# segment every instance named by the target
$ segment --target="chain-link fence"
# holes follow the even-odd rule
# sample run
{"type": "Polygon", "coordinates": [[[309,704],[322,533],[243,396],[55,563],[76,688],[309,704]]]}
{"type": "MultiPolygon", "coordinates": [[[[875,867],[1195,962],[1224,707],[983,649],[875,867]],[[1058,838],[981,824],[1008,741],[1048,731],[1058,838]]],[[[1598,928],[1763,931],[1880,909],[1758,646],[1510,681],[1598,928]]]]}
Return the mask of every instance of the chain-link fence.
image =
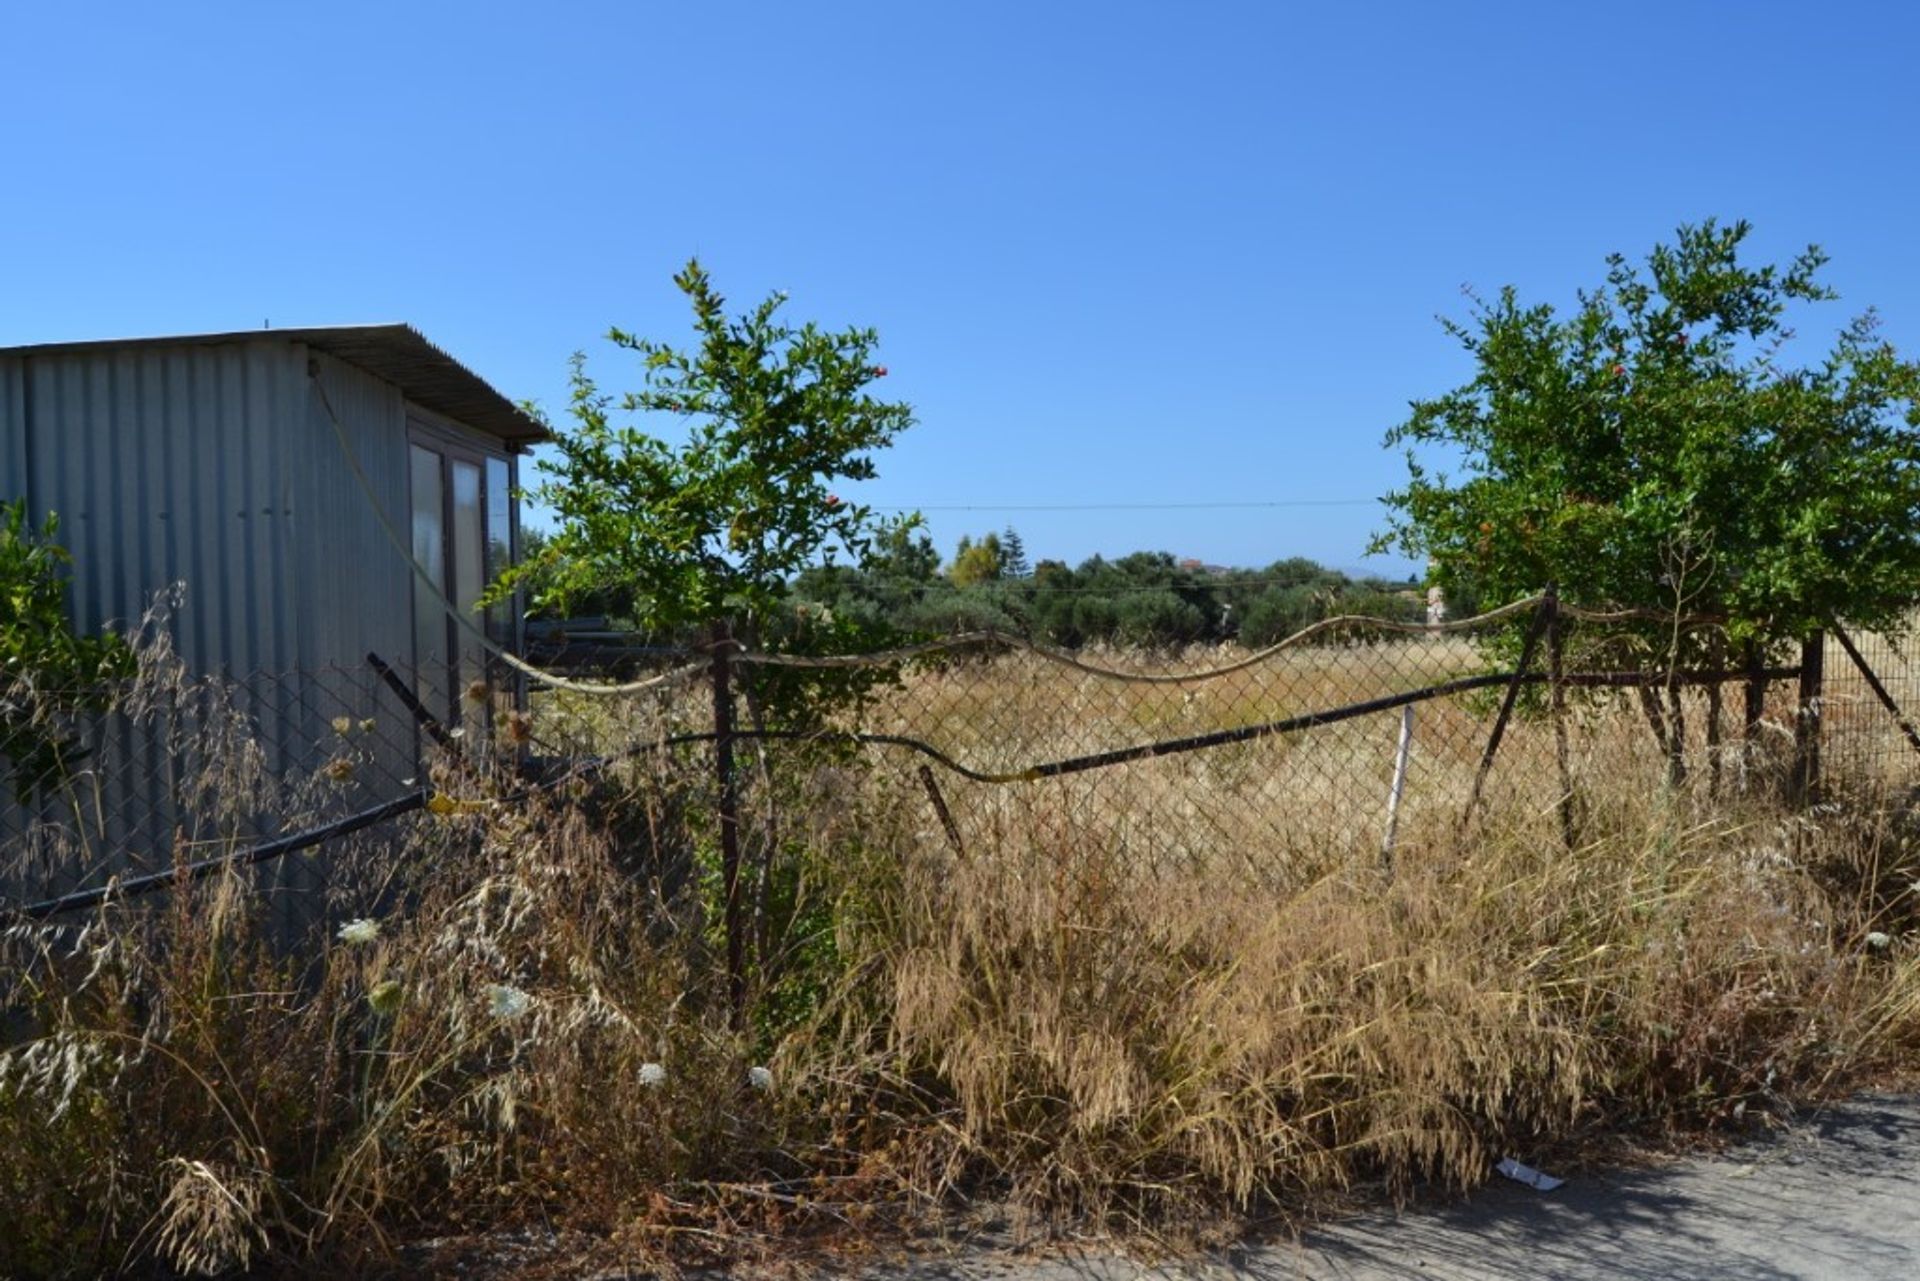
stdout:
{"type": "MultiPolygon", "coordinates": [[[[446,674],[398,670],[374,656],[358,667],[191,678],[153,657],[107,713],[43,718],[66,743],[58,776],[27,781],[15,769],[0,817],[0,896],[25,906],[237,856],[248,862],[290,936],[326,917],[330,896],[362,895],[431,814],[502,805],[591,776],[675,814],[720,855],[743,903],[783,853],[833,827],[867,824],[947,857],[1034,850],[1045,867],[1069,868],[1078,849],[1167,880],[1221,856],[1245,863],[1279,894],[1354,864],[1390,865],[1397,851],[1446,845],[1481,823],[1532,829],[1573,849],[1594,810],[1660,796],[1711,810],[1755,795],[1815,797],[1819,784],[1906,787],[1920,758],[1892,710],[1920,702],[1920,677],[1885,637],[1824,639],[1824,680],[1809,685],[1802,654],[1745,654],[1709,623],[1570,609],[1546,596],[1464,622],[1428,627],[1381,619],[1330,620],[1267,650],[1057,651],[1008,636],[977,634],[879,655],[808,657],[743,652],[657,654],[619,696],[578,688],[530,688],[519,676],[466,686],[455,725],[431,713],[414,692],[448,688],[446,674]]],[[[632,839],[659,846],[644,820],[632,839]]]]}
{"type": "Polygon", "coordinates": [[[1920,636],[1901,640],[1870,633],[1852,635],[1836,631],[1825,635],[1822,648],[1823,733],[1826,771],[1838,778],[1866,780],[1889,788],[1906,789],[1916,781],[1916,763],[1920,761],[1920,737],[1909,729],[1920,706],[1920,636]]]}
{"type": "MultiPolygon", "coordinates": [[[[399,817],[395,802],[431,786],[432,739],[415,714],[414,688],[431,673],[396,673],[380,664],[192,677],[163,652],[144,655],[139,676],[109,691],[16,690],[11,704],[40,740],[54,745],[53,768],[0,774],[0,902],[41,903],[104,888],[166,879],[180,867],[238,859],[252,864],[253,887],[268,900],[276,934],[295,938],[327,914],[326,898],[345,868],[377,864],[399,843],[372,815],[399,817]],[[105,706],[106,710],[71,715],[56,709],[105,706]]],[[[493,709],[480,705],[472,720],[486,725],[493,709]]]]}

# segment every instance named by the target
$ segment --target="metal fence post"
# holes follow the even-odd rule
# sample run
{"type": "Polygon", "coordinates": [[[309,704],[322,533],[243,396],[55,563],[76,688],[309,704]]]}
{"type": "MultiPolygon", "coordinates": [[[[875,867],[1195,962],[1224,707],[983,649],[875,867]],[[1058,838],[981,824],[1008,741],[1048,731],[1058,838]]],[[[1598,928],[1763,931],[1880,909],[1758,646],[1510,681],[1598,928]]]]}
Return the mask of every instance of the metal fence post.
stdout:
{"type": "Polygon", "coordinates": [[[1547,628],[1550,692],[1550,712],[1554,731],[1556,759],[1561,794],[1558,806],[1564,846],[1570,854],[1576,849],[1576,800],[1571,768],[1569,739],[1566,721],[1564,674],[1564,625],[1557,592],[1557,584],[1549,583],[1544,604],[1549,610],[1547,628]]]}
{"type": "Polygon", "coordinates": [[[737,786],[733,753],[734,739],[733,706],[730,678],[732,639],[726,623],[714,623],[711,634],[711,677],[714,725],[714,761],[722,864],[723,910],[729,1002],[736,1028],[740,1025],[745,1015],[745,934],[741,900],[737,786]]]}
{"type": "Polygon", "coordinates": [[[1821,783],[1820,747],[1824,674],[1824,632],[1816,629],[1803,639],[1795,732],[1795,748],[1793,765],[1789,778],[1789,801],[1796,806],[1805,807],[1819,804],[1821,783]]]}
{"type": "Polygon", "coordinates": [[[1515,708],[1522,685],[1526,682],[1528,671],[1549,619],[1558,612],[1554,595],[1550,592],[1541,597],[1527,631],[1517,663],[1507,683],[1507,689],[1484,751],[1467,804],[1461,815],[1460,832],[1464,835],[1471,822],[1507,727],[1515,708]]]}
{"type": "MultiPolygon", "coordinates": [[[[1708,795],[1710,800],[1717,800],[1720,794],[1723,768],[1723,693],[1721,683],[1717,680],[1706,686],[1706,749],[1709,774],[1708,795]]],[[[1712,668],[1717,672],[1725,669],[1724,632],[1715,631],[1707,658],[1712,668]]]]}
{"type": "Polygon", "coordinates": [[[1745,746],[1749,755],[1758,748],[1765,709],[1767,678],[1764,671],[1763,653],[1757,642],[1749,640],[1744,647],[1744,664],[1746,672],[1743,731],[1745,746]]]}

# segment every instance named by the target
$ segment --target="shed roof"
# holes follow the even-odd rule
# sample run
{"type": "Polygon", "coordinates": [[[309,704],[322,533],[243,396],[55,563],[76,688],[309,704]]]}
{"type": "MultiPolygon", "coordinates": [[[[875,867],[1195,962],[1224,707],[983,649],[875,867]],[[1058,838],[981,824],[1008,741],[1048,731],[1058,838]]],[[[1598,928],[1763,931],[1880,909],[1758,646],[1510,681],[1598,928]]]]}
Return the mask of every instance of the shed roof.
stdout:
{"type": "Polygon", "coordinates": [[[0,347],[0,357],[83,353],[174,346],[213,345],[271,340],[301,343],[356,366],[396,386],[414,403],[511,443],[527,444],[548,438],[547,429],[476,374],[406,323],[273,329],[0,347]]]}

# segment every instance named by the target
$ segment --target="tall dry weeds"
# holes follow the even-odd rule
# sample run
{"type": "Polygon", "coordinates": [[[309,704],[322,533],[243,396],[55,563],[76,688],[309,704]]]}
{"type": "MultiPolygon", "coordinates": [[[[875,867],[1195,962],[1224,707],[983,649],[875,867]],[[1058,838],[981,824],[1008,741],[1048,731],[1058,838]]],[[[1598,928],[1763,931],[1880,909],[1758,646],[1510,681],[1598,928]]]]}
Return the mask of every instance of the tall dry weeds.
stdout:
{"type": "MultiPolygon", "coordinates": [[[[264,906],[237,875],[57,924],[11,924],[0,937],[7,1038],[0,1069],[0,1275],[88,1277],[150,1259],[206,1273],[277,1258],[362,1268],[418,1237],[536,1223],[588,1231],[629,1260],[764,1251],[796,1232],[831,1233],[1002,1200],[1027,1221],[1158,1231],[1208,1215],[1300,1206],[1354,1183],[1469,1185],[1503,1152],[1545,1150],[1608,1125],[1720,1124],[1780,1097],[1911,1067],[1920,1029],[1920,855],[1900,796],[1868,788],[1807,815],[1782,812],[1765,787],[1671,789],[1633,708],[1594,703],[1580,732],[1581,842],[1562,848],[1551,737],[1520,725],[1481,815],[1463,838],[1458,822],[1478,751],[1443,749],[1446,724],[1475,724],[1473,708],[1433,709],[1390,877],[1377,851],[1385,735],[1379,722],[992,790],[947,784],[957,848],[912,773],[893,757],[786,749],[747,782],[745,844],[769,868],[761,956],[744,1027],[731,1021],[715,929],[715,834],[697,756],[642,756],[520,802],[485,803],[522,787],[512,776],[445,775],[479,804],[399,823],[381,864],[350,863],[331,891],[359,921],[298,956],[268,945],[264,906]]],[[[960,682],[996,679],[988,668],[928,672],[957,744],[1061,746],[1091,697],[1012,668],[998,728],[964,724],[960,682]]],[[[1205,724],[1218,718],[1174,693],[1136,700],[1137,725],[1205,724]]],[[[606,713],[593,733],[643,734],[680,715],[666,704],[606,713]]]]}

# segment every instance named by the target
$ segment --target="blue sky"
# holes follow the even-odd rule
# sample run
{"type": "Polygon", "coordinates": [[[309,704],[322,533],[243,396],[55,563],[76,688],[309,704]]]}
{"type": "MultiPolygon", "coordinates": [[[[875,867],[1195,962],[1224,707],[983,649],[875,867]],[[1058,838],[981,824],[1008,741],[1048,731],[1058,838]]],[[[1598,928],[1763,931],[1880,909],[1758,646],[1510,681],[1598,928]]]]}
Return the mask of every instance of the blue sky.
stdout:
{"type": "Polygon", "coordinates": [[[925,507],[938,545],[1013,523],[1035,559],[1152,549],[1249,566],[1296,554],[1354,568],[1404,467],[1379,441],[1410,400],[1463,382],[1468,368],[1433,317],[1463,314],[1462,284],[1560,302],[1599,277],[1607,251],[1641,252],[1683,220],[1750,218],[1759,254],[1783,257],[1817,240],[1846,302],[1823,325],[1874,303],[1896,343],[1920,353],[1915,151],[1920,105],[1910,67],[1920,20],[1899,4],[1354,5],[1062,3],[377,4],[10,4],[0,11],[6,176],[0,190],[0,343],[396,319],[411,322],[513,397],[563,405],[567,355],[583,348],[610,390],[639,381],[601,336],[610,325],[677,341],[687,326],[670,274],[695,253],[740,304],[783,288],[794,318],[879,327],[890,393],[915,403],[921,423],[883,457],[865,502],[925,507]],[[1232,503],[1288,506],[1048,511],[1019,508],[1232,503]]]}

